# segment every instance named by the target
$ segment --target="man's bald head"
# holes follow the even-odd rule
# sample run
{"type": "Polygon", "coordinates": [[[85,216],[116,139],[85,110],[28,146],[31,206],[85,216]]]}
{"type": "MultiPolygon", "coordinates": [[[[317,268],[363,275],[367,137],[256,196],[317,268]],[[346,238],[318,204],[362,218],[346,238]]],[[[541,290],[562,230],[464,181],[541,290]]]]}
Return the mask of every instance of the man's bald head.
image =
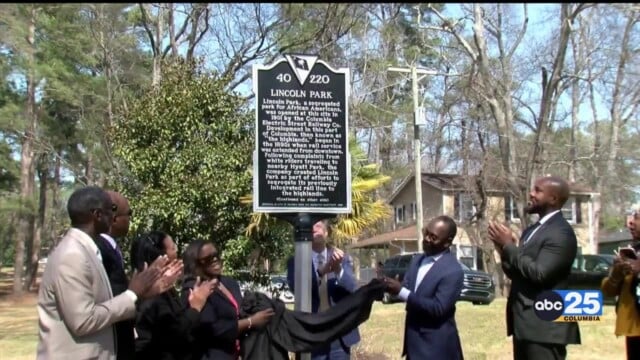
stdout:
{"type": "Polygon", "coordinates": [[[556,208],[562,208],[568,199],[570,195],[570,188],[568,183],[562,178],[555,176],[548,176],[541,178],[544,182],[549,188],[552,194],[556,197],[557,201],[556,208]]]}
{"type": "Polygon", "coordinates": [[[114,219],[110,229],[109,234],[114,238],[118,238],[126,236],[128,232],[131,214],[131,209],[128,201],[123,195],[118,192],[111,190],[107,192],[116,208],[116,210],[114,213],[114,219]]]}
{"type": "Polygon", "coordinates": [[[536,179],[529,195],[529,203],[526,209],[527,213],[535,213],[541,216],[547,215],[550,211],[560,210],[568,200],[570,193],[569,184],[563,179],[556,176],[545,176],[536,179]]]}

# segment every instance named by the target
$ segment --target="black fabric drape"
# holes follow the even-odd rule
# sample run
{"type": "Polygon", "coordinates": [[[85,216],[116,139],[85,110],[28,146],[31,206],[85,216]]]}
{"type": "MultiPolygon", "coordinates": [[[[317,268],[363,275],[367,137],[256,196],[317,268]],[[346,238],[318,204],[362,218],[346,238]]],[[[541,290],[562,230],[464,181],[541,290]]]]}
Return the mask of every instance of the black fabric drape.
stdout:
{"type": "Polygon", "coordinates": [[[280,360],[289,360],[288,352],[308,352],[319,346],[329,343],[348,333],[369,318],[373,302],[382,299],[384,291],[384,284],[376,278],[369,283],[343,299],[323,313],[310,313],[288,310],[283,302],[277,299],[270,299],[264,294],[257,292],[246,292],[241,305],[241,316],[245,317],[267,308],[273,308],[275,313],[270,322],[263,328],[250,331],[241,339],[241,352],[243,360],[263,359],[280,360]]]}

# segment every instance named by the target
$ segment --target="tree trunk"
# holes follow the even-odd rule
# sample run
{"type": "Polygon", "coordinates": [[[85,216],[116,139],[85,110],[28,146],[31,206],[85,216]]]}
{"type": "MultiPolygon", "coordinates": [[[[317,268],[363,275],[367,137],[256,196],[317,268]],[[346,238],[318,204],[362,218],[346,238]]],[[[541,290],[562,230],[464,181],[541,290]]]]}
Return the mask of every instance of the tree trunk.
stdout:
{"type": "Polygon", "coordinates": [[[45,226],[47,198],[47,193],[49,170],[46,156],[42,156],[38,165],[38,176],[40,184],[38,213],[33,236],[32,243],[30,247],[30,253],[29,262],[27,265],[27,270],[26,279],[24,285],[24,290],[29,291],[35,284],[38,271],[43,230],[45,226]]]}
{"type": "Polygon", "coordinates": [[[50,243],[46,244],[47,253],[56,246],[59,236],[57,232],[58,215],[58,211],[60,208],[59,190],[61,182],[61,162],[62,150],[59,149],[55,158],[55,162],[53,174],[53,180],[51,188],[51,195],[52,209],[50,218],[51,220],[49,229],[50,233],[49,237],[50,243]]]}
{"type": "Polygon", "coordinates": [[[175,58],[178,57],[178,49],[176,40],[175,25],[174,13],[175,13],[175,3],[169,3],[168,6],[169,15],[168,13],[169,31],[169,36],[171,51],[171,56],[175,58]]]}
{"type": "Polygon", "coordinates": [[[22,294],[23,285],[22,281],[24,270],[25,244],[30,243],[30,238],[33,234],[34,219],[33,214],[32,203],[34,180],[33,158],[34,158],[33,147],[36,135],[37,119],[35,109],[35,88],[36,84],[35,73],[35,49],[36,7],[32,5],[28,28],[28,34],[26,39],[28,43],[27,96],[25,112],[27,124],[22,141],[21,154],[20,193],[21,209],[18,230],[15,239],[15,248],[13,292],[18,295],[22,294]]]}
{"type": "Polygon", "coordinates": [[[161,78],[162,51],[163,27],[163,19],[164,9],[162,3],[158,7],[158,11],[156,27],[156,37],[155,41],[156,51],[154,52],[153,63],[152,86],[158,86],[161,78]]]}
{"type": "Polygon", "coordinates": [[[209,28],[208,20],[209,12],[209,4],[202,4],[192,3],[192,9],[190,14],[191,18],[191,30],[187,36],[188,42],[188,47],[186,57],[187,60],[192,60],[194,56],[195,50],[198,43],[202,38],[209,28]],[[200,19],[204,17],[205,26],[204,30],[199,32],[200,19]]]}

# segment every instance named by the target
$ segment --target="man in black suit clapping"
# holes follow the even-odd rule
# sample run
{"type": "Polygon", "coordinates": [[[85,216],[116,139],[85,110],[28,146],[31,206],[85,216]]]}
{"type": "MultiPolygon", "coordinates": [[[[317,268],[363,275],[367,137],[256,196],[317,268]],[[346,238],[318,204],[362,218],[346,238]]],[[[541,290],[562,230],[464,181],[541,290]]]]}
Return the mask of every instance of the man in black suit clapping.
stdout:
{"type": "Polygon", "coordinates": [[[525,212],[539,215],[540,220],[523,231],[518,246],[510,229],[505,225],[493,222],[488,226],[489,239],[494,243],[501,257],[503,270],[512,282],[507,304],[507,326],[508,334],[513,336],[514,359],[520,360],[545,359],[566,359],[566,344],[580,344],[580,334],[578,324],[574,322],[553,322],[540,319],[534,312],[534,301],[541,292],[556,289],[566,289],[571,268],[577,252],[577,240],[573,229],[563,217],[561,210],[569,196],[569,185],[561,177],[548,176],[536,179],[530,194],[530,202],[525,212]]]}
{"type": "MultiPolygon", "coordinates": [[[[119,245],[116,239],[121,240],[128,234],[130,219],[132,212],[127,199],[119,193],[112,191],[107,191],[114,205],[114,215],[110,230],[106,235],[104,232],[96,242],[101,254],[103,264],[109,279],[113,295],[116,296],[123,292],[128,288],[129,282],[125,271],[123,254],[119,245]]],[[[133,359],[135,354],[134,330],[135,320],[131,319],[116,323],[117,359],[122,360],[133,359]]]]}

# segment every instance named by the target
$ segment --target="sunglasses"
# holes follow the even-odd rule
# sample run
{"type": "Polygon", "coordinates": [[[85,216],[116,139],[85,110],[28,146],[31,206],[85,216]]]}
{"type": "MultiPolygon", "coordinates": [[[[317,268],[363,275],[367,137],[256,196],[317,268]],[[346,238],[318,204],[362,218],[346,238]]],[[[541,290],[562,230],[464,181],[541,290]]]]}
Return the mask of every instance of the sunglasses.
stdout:
{"type": "Polygon", "coordinates": [[[219,254],[217,253],[212,253],[211,255],[201,258],[198,259],[199,262],[204,265],[211,265],[215,263],[219,263],[223,260],[219,257],[219,254]]]}

